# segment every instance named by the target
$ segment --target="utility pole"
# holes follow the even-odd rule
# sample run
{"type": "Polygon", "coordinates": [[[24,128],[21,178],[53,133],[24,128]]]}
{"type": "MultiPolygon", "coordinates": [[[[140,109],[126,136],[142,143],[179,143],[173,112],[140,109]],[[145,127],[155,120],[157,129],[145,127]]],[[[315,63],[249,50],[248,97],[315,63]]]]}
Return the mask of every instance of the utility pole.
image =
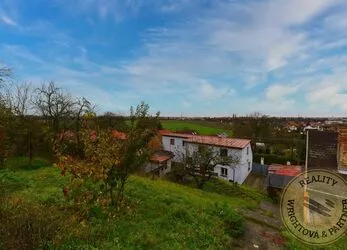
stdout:
{"type": "MultiPolygon", "coordinates": [[[[309,129],[307,129],[306,132],[306,154],[305,165],[305,169],[304,176],[305,174],[305,179],[307,178],[308,166],[309,148],[309,129]]],[[[305,206],[303,206],[303,215],[304,221],[306,224],[309,223],[310,219],[309,212],[309,208],[305,206]]],[[[304,186],[304,201],[309,201],[309,195],[307,191],[307,181],[304,186]]]]}

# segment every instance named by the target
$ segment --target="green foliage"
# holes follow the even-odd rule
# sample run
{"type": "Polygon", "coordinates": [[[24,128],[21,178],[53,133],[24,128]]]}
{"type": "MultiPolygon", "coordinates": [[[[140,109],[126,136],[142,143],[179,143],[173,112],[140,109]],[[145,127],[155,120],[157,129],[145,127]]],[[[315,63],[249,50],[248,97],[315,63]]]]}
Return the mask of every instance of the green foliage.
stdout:
{"type": "Polygon", "coordinates": [[[142,177],[130,176],[125,192],[126,198],[126,203],[116,214],[114,209],[97,205],[85,206],[88,213],[81,213],[82,207],[69,203],[63,202],[63,194],[62,189],[66,183],[65,179],[59,178],[58,168],[48,167],[30,171],[22,170],[11,172],[12,176],[7,183],[13,182],[27,183],[27,186],[18,188],[7,197],[6,203],[0,203],[3,209],[0,220],[0,231],[15,233],[13,237],[4,237],[0,239],[3,243],[6,250],[12,243],[15,249],[21,249],[26,248],[28,239],[33,239],[33,250],[46,247],[50,249],[172,249],[221,249],[230,248],[233,234],[236,229],[235,216],[233,209],[241,209],[246,207],[243,198],[235,197],[227,197],[160,180],[154,181],[142,177]],[[217,215],[216,206],[221,207],[231,215],[231,219],[227,216],[217,215]],[[32,231],[22,230],[25,225],[31,225],[32,231]],[[228,229],[228,220],[233,222],[231,230],[228,229]],[[6,218],[10,219],[4,223],[6,218]],[[18,241],[14,242],[16,236],[18,241]]]}
{"type": "Polygon", "coordinates": [[[0,192],[3,196],[7,196],[9,194],[18,190],[20,190],[25,188],[29,185],[24,181],[26,180],[17,175],[12,171],[8,169],[2,169],[4,170],[0,170],[0,192]]]}
{"type": "Polygon", "coordinates": [[[203,145],[199,145],[198,150],[191,153],[187,150],[186,154],[180,154],[181,161],[185,167],[185,171],[188,175],[193,177],[196,182],[198,188],[202,189],[206,182],[208,182],[214,174],[214,170],[217,165],[222,165],[235,166],[239,161],[238,157],[228,156],[221,156],[219,151],[216,152],[214,148],[210,146],[203,145]]]}
{"type": "Polygon", "coordinates": [[[230,136],[232,136],[232,131],[230,130],[219,128],[215,126],[209,125],[204,125],[197,123],[189,121],[169,120],[162,120],[161,122],[162,128],[170,130],[176,132],[196,132],[201,135],[216,135],[224,132],[228,134],[230,136]]]}
{"type": "Polygon", "coordinates": [[[288,249],[295,250],[320,250],[324,249],[329,250],[342,249],[347,249],[347,237],[346,235],[336,242],[330,245],[326,246],[323,247],[325,248],[320,247],[316,247],[309,245],[303,243],[299,241],[291,235],[291,233],[286,230],[282,230],[281,233],[286,239],[286,240],[285,244],[288,249]]]}
{"type": "Polygon", "coordinates": [[[268,164],[268,165],[276,163],[279,164],[286,164],[287,162],[288,161],[292,163],[293,164],[303,164],[303,162],[302,161],[298,161],[289,157],[279,155],[271,154],[254,154],[253,157],[253,161],[259,163],[261,162],[261,157],[265,158],[264,159],[264,164],[268,164]]]}
{"type": "MultiPolygon", "coordinates": [[[[149,116],[149,106],[142,102],[135,110],[131,107],[130,121],[124,138],[119,138],[113,134],[113,131],[106,130],[83,128],[79,134],[64,133],[56,140],[55,147],[58,160],[57,164],[62,171],[63,175],[69,173],[71,177],[70,185],[64,190],[66,197],[71,189],[72,198],[76,201],[94,203],[100,195],[108,196],[110,200],[110,204],[118,207],[123,200],[123,194],[126,182],[130,174],[139,170],[148,160],[151,152],[148,146],[152,138],[156,133],[156,126],[147,127],[149,121],[156,124],[158,121],[159,113],[154,117],[149,116]],[[73,145],[79,145],[83,145],[81,152],[77,155],[73,145]],[[99,188],[94,187],[96,183],[99,188]]],[[[84,122],[88,125],[88,121],[84,122]]]]}
{"type": "Polygon", "coordinates": [[[243,217],[232,210],[231,211],[230,207],[225,203],[221,204],[216,204],[214,208],[213,207],[213,212],[220,218],[223,220],[225,229],[228,234],[234,238],[238,238],[242,236],[243,236],[245,228],[245,222],[243,217]]]}
{"type": "Polygon", "coordinates": [[[236,183],[231,183],[227,181],[218,178],[214,178],[209,182],[207,183],[203,189],[204,191],[217,193],[223,195],[232,197],[236,196],[244,199],[245,205],[246,203],[249,208],[255,208],[260,201],[263,200],[268,200],[270,199],[266,196],[260,193],[255,190],[244,185],[240,185],[236,183]]]}
{"type": "Polygon", "coordinates": [[[11,158],[7,159],[4,165],[4,169],[5,168],[13,170],[21,170],[19,169],[28,170],[33,170],[48,166],[52,165],[51,164],[50,162],[42,158],[34,158],[30,163],[30,159],[27,157],[13,157],[15,158],[11,158]]]}

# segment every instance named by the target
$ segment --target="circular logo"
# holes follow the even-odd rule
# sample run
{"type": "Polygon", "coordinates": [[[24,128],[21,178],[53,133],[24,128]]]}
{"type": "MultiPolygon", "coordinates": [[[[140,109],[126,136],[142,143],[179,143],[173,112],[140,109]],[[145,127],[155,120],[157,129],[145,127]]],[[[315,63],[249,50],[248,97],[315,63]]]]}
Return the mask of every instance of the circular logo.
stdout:
{"type": "Polygon", "coordinates": [[[347,231],[347,184],[342,177],[329,171],[321,170],[312,170],[303,173],[293,178],[283,191],[281,199],[281,215],[283,223],[293,236],[307,244],[315,245],[319,246],[331,244],[343,236],[347,231]]]}

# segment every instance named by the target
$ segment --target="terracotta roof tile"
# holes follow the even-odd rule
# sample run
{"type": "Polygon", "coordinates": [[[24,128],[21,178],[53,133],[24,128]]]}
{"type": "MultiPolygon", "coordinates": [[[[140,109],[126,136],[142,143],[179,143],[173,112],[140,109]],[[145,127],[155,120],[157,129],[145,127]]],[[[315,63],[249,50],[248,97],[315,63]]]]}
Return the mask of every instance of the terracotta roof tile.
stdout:
{"type": "Polygon", "coordinates": [[[271,174],[281,175],[288,176],[295,176],[299,175],[302,171],[302,166],[288,165],[273,164],[268,167],[268,173],[271,174]]]}
{"type": "Polygon", "coordinates": [[[152,155],[150,160],[154,162],[165,162],[172,158],[173,156],[171,152],[163,151],[159,151],[157,152],[152,155]]]}
{"type": "Polygon", "coordinates": [[[203,136],[197,135],[187,134],[168,132],[161,132],[161,135],[166,136],[179,137],[184,138],[184,141],[189,143],[193,143],[211,145],[223,147],[234,148],[244,149],[250,142],[250,140],[244,139],[228,138],[224,138],[216,136],[203,136]]]}

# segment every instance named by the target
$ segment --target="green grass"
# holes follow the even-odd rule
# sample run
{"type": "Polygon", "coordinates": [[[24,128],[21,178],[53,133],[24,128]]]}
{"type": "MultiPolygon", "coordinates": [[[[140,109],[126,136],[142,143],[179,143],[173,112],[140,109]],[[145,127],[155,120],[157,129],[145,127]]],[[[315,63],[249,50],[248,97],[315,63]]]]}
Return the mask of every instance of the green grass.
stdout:
{"type": "Polygon", "coordinates": [[[47,160],[40,158],[34,158],[31,163],[27,157],[17,157],[13,158],[10,158],[5,161],[4,169],[5,168],[15,170],[33,170],[41,168],[41,167],[50,166],[50,164],[47,160]]]}
{"type": "Polygon", "coordinates": [[[231,232],[226,223],[228,215],[238,216],[234,209],[244,209],[249,206],[243,197],[228,197],[161,180],[152,180],[137,176],[131,176],[126,187],[126,206],[119,212],[104,210],[97,206],[91,207],[89,215],[78,220],[78,213],[73,204],[65,201],[62,190],[67,181],[55,167],[44,167],[32,170],[17,169],[14,165],[11,167],[17,170],[0,169],[0,182],[3,189],[11,186],[11,192],[6,192],[7,202],[1,203],[0,208],[6,204],[8,210],[2,210],[11,221],[3,224],[17,227],[22,223],[31,225],[33,232],[46,232],[45,235],[53,235],[49,240],[49,248],[70,249],[90,249],[94,248],[103,249],[219,249],[232,248],[235,232],[231,232]],[[50,225],[57,225],[53,232],[50,225]],[[35,227],[44,228],[35,231],[35,227]]]}
{"type": "Polygon", "coordinates": [[[211,125],[204,125],[199,123],[195,123],[192,121],[171,120],[170,120],[162,120],[161,123],[164,129],[167,129],[175,132],[179,131],[190,130],[194,131],[201,135],[217,135],[217,134],[225,132],[226,133],[230,136],[232,136],[232,131],[215,126],[211,125]]]}
{"type": "Polygon", "coordinates": [[[343,250],[347,249],[347,235],[346,235],[336,242],[330,245],[322,247],[316,247],[309,245],[303,243],[294,238],[287,230],[283,230],[281,233],[287,240],[286,245],[288,249],[299,250],[343,250]]]}
{"type": "MultiPolygon", "coordinates": [[[[68,179],[61,176],[57,168],[44,164],[42,160],[34,161],[42,163],[40,168],[34,169],[22,168],[27,164],[25,159],[12,159],[7,162],[8,169],[0,169],[0,249],[7,249],[2,241],[1,234],[3,228],[7,232],[11,232],[12,237],[6,236],[7,240],[13,239],[13,244],[41,239],[36,248],[57,249],[233,249],[239,240],[234,239],[234,235],[241,232],[230,230],[227,223],[229,215],[237,219],[237,212],[247,209],[255,209],[259,201],[266,197],[246,187],[232,185],[224,181],[214,180],[208,183],[202,191],[190,186],[185,186],[163,180],[151,180],[147,178],[132,175],[126,186],[126,205],[119,211],[108,209],[103,209],[97,205],[89,207],[81,207],[65,200],[62,190],[67,183],[68,179]],[[89,212],[81,215],[80,210],[89,212]],[[28,232],[22,231],[27,227],[28,232]],[[26,238],[22,235],[31,236],[26,238]]],[[[288,239],[287,243],[288,249],[312,249],[294,240],[285,230],[282,234],[288,239]]],[[[329,249],[347,249],[347,241],[346,237],[329,249]]]]}

